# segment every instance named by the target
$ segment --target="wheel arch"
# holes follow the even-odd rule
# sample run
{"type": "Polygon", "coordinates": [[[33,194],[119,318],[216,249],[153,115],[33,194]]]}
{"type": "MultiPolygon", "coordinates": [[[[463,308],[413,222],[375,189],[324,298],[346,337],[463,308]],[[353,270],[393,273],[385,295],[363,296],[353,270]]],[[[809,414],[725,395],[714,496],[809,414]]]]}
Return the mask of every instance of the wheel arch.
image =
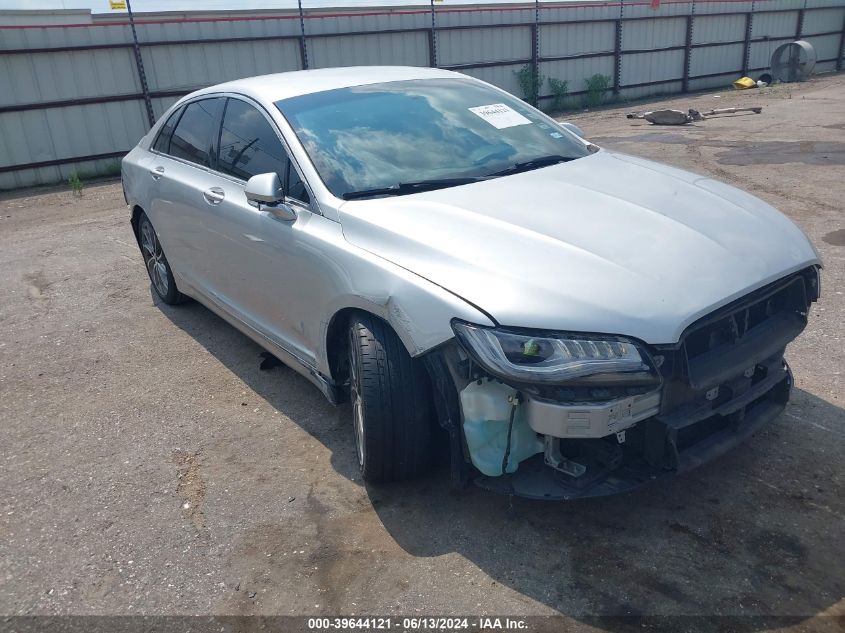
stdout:
{"type": "Polygon", "coordinates": [[[384,305],[368,303],[363,300],[355,301],[336,310],[328,321],[323,338],[324,344],[324,356],[326,367],[333,382],[337,384],[344,384],[348,378],[348,339],[347,334],[350,317],[356,313],[363,313],[376,318],[385,323],[399,338],[406,350],[413,359],[428,351],[412,336],[412,325],[406,313],[390,298],[384,305]]]}
{"type": "Polygon", "coordinates": [[[331,318],[326,329],[325,344],[327,363],[331,378],[338,385],[345,383],[349,378],[348,355],[349,342],[347,335],[349,320],[354,312],[366,312],[380,318],[375,313],[352,307],[339,309],[331,318]]]}
{"type": "Polygon", "coordinates": [[[145,213],[144,209],[139,206],[141,205],[134,204],[131,211],[130,222],[134,235],[140,247],[139,225],[140,219],[141,214],[145,213]]]}
{"type": "Polygon", "coordinates": [[[346,333],[349,318],[352,313],[359,311],[373,315],[389,325],[396,334],[411,357],[416,358],[454,338],[451,323],[452,319],[457,318],[483,325],[496,325],[484,313],[448,291],[406,271],[398,271],[395,275],[385,279],[385,285],[393,291],[374,296],[370,293],[348,293],[338,299],[326,313],[332,315],[322,320],[322,331],[318,339],[316,358],[318,371],[325,373],[334,383],[343,384],[347,378],[345,365],[347,340],[346,333]]]}

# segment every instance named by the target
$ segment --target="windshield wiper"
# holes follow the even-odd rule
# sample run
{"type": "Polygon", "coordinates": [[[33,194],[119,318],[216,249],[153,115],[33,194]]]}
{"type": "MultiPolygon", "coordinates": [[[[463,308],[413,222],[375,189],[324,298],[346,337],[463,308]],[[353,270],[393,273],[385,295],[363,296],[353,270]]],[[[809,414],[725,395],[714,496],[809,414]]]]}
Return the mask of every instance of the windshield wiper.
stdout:
{"type": "Polygon", "coordinates": [[[530,160],[516,163],[506,168],[486,175],[486,177],[494,177],[527,171],[560,163],[575,160],[576,157],[568,157],[560,155],[548,155],[530,160]]]}
{"type": "Polygon", "coordinates": [[[547,155],[527,161],[519,162],[499,171],[482,176],[423,180],[414,182],[398,183],[389,187],[376,188],[345,193],[341,196],[344,200],[349,200],[379,196],[396,196],[457,186],[477,182],[495,177],[526,171],[573,160],[578,157],[568,157],[560,155],[547,155]]]}
{"type": "Polygon", "coordinates": [[[454,178],[434,179],[403,183],[398,183],[392,186],[344,193],[341,197],[346,200],[371,197],[382,195],[394,196],[445,188],[455,186],[477,182],[484,179],[483,177],[463,177],[461,178],[454,178]]]}

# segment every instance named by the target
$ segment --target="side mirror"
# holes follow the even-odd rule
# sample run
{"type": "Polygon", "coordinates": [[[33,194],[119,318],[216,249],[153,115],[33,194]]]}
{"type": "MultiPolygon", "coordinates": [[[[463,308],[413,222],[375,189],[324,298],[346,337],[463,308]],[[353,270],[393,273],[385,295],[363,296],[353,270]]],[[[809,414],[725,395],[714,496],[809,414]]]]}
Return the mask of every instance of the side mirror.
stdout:
{"type": "Polygon", "coordinates": [[[567,122],[559,122],[560,125],[580,138],[586,140],[585,134],[581,128],[571,123],[567,122]]]}
{"type": "Polygon", "coordinates": [[[248,201],[252,203],[258,203],[271,204],[283,201],[284,197],[283,187],[277,173],[265,173],[256,175],[250,178],[246,184],[245,189],[245,194],[248,201]]]}
{"type": "Polygon", "coordinates": [[[245,185],[245,195],[249,203],[262,211],[266,211],[275,218],[284,221],[296,220],[296,212],[284,202],[284,192],[278,173],[265,173],[252,176],[245,185]]]}

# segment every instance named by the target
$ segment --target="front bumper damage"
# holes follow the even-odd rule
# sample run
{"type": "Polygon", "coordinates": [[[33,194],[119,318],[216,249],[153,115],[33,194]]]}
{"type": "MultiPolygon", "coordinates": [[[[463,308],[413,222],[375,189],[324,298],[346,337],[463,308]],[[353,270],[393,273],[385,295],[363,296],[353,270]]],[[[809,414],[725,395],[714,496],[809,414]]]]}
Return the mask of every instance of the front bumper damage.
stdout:
{"type": "Polygon", "coordinates": [[[515,473],[497,477],[483,476],[476,478],[476,483],[484,488],[503,493],[538,499],[561,500],[609,495],[629,491],[657,478],[690,470],[727,452],[745,441],[784,410],[792,385],[791,373],[784,362],[780,372],[769,381],[715,410],[711,416],[697,422],[681,419],[651,417],[642,425],[636,425],[625,432],[625,443],[617,444],[602,439],[580,440],[562,440],[545,436],[545,451],[523,462],[515,473]],[[555,454],[554,449],[567,442],[574,444],[563,458],[570,463],[568,470],[580,474],[573,476],[551,466],[552,460],[560,460],[560,453],[555,454]],[[684,434],[704,434],[702,441],[687,445],[684,434]]]}
{"type": "Polygon", "coordinates": [[[455,342],[426,357],[433,381],[439,418],[451,436],[453,480],[473,480],[481,487],[502,493],[538,499],[562,500],[622,493],[659,478],[692,469],[727,452],[745,441],[784,411],[792,386],[792,375],[783,357],[785,346],[805,328],[808,305],[818,298],[818,272],[813,268],[793,274],[715,312],[690,326],[676,345],[649,348],[659,363],[663,383],[659,390],[604,402],[562,402],[517,385],[504,385],[484,375],[455,342]],[[490,400],[508,398],[497,409],[478,405],[480,395],[490,400]],[[482,422],[491,420],[487,433],[482,422]]]}

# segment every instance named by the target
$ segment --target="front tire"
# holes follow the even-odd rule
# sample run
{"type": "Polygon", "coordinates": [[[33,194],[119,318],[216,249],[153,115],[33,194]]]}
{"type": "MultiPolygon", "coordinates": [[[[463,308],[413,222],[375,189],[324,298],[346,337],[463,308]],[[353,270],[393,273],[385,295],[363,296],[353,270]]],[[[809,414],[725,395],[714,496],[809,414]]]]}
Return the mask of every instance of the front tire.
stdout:
{"type": "Polygon", "coordinates": [[[396,333],[383,321],[371,315],[360,313],[352,316],[349,326],[349,350],[350,388],[358,463],[364,480],[370,483],[381,483],[412,478],[425,472],[430,462],[432,425],[431,418],[432,406],[426,370],[408,354],[396,333]]]}
{"type": "Polygon", "coordinates": [[[145,265],[154,290],[161,300],[168,305],[173,305],[184,302],[187,298],[177,288],[172,271],[164,254],[159,240],[154,228],[145,213],[141,213],[138,219],[138,238],[145,265]]]}

